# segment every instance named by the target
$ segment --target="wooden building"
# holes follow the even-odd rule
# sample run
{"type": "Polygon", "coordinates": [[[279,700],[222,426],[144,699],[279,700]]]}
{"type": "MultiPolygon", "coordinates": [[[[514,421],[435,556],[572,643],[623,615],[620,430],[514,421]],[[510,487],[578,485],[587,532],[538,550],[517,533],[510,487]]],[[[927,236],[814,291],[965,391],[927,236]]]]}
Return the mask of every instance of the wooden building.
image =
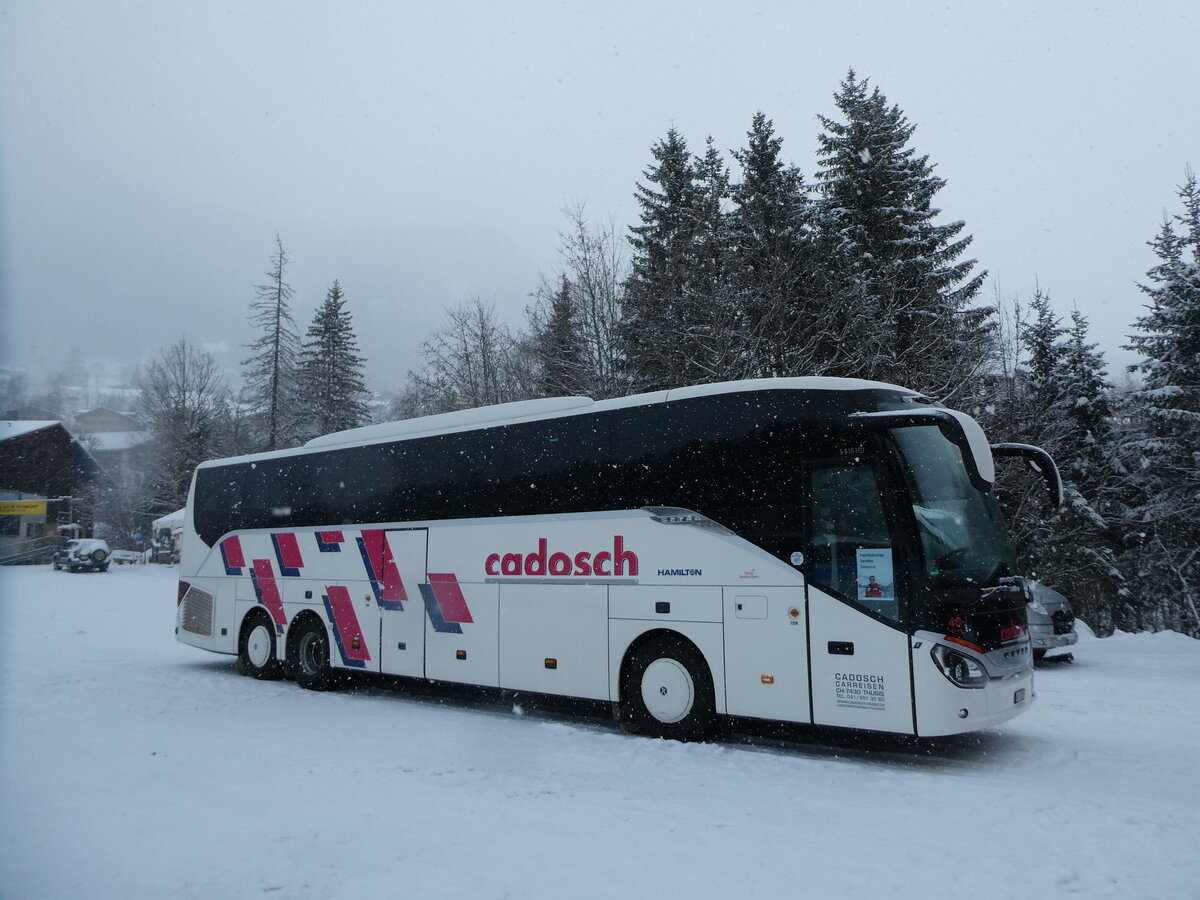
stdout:
{"type": "Polygon", "coordinates": [[[0,517],[0,544],[11,543],[40,536],[54,526],[78,520],[88,529],[90,517],[84,497],[88,485],[103,474],[102,467],[59,421],[0,421],[0,502],[13,503],[46,501],[45,514],[28,513],[0,517]]]}

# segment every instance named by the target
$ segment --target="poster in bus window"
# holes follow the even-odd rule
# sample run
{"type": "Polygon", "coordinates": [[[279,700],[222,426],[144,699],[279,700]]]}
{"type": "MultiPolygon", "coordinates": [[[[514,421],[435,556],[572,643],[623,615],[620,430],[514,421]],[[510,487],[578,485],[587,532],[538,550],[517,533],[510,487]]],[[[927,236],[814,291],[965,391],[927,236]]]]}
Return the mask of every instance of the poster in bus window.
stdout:
{"type": "Polygon", "coordinates": [[[892,556],[890,549],[873,549],[861,548],[856,551],[857,559],[857,599],[861,602],[874,606],[895,602],[894,580],[892,556]]]}

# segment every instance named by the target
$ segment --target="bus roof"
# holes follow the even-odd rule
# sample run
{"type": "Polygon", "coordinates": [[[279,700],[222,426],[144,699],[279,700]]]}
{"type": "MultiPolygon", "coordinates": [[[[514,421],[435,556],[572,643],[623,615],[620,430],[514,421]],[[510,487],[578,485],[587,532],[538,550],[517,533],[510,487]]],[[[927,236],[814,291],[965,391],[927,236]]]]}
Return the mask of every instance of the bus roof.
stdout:
{"type": "Polygon", "coordinates": [[[204,466],[299,454],[309,451],[350,445],[369,444],[420,436],[428,436],[551,418],[612,410],[729,393],[788,390],[845,392],[873,390],[891,391],[914,400],[923,396],[909,389],[891,384],[860,379],[821,377],[790,377],[741,380],[692,386],[599,401],[580,396],[536,399],[506,403],[359,427],[314,438],[301,447],[206,462],[204,466]]]}
{"type": "Polygon", "coordinates": [[[895,385],[858,379],[810,377],[768,378],[725,382],[692,386],[599,401],[580,396],[549,398],[519,401],[360,427],[315,438],[303,445],[308,448],[329,447],[468,429],[485,425],[493,426],[553,417],[561,413],[577,414],[646,405],[711,395],[769,390],[844,391],[867,390],[889,390],[917,397],[918,393],[895,385]]]}

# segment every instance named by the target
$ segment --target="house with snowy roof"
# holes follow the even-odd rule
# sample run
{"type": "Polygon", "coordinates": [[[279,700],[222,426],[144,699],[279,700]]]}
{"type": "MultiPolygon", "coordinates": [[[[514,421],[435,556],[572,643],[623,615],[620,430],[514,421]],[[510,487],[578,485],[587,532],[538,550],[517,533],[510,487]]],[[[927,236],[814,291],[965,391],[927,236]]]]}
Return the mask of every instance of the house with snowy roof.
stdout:
{"type": "Polygon", "coordinates": [[[103,474],[103,467],[59,420],[5,421],[0,421],[0,559],[11,555],[17,545],[40,538],[55,526],[79,520],[87,507],[83,499],[87,486],[103,474]]]}

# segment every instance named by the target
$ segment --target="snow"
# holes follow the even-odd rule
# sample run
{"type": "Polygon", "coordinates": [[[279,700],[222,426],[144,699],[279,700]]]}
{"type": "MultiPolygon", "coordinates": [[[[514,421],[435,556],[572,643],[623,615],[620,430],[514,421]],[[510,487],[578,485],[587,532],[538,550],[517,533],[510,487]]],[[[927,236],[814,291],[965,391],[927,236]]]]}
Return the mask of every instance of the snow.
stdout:
{"type": "Polygon", "coordinates": [[[1196,897],[1200,880],[1200,819],[1194,806],[1200,784],[1200,643],[1176,634],[1122,635],[1098,641],[1083,628],[1073,663],[1040,668],[1034,709],[997,730],[914,748],[902,742],[755,729],[718,744],[688,745],[624,736],[594,710],[549,711],[526,696],[517,703],[379,681],[345,694],[307,693],[289,682],[261,682],[237,676],[231,660],[174,641],[175,569],[139,565],[78,576],[41,567],[0,569],[0,895],[6,898],[377,897],[892,897],[969,896],[1196,897]]]}
{"type": "Polygon", "coordinates": [[[160,530],[169,528],[172,529],[181,529],[186,519],[187,508],[185,507],[176,511],[154,520],[151,525],[152,531],[156,533],[160,530]]]}
{"type": "Polygon", "coordinates": [[[146,443],[151,439],[151,435],[145,431],[123,431],[119,432],[88,432],[78,437],[93,452],[107,452],[128,450],[146,443]]]}
{"type": "Polygon", "coordinates": [[[25,435],[46,428],[61,425],[61,421],[24,421],[2,420],[0,424],[0,441],[25,435]]]}

